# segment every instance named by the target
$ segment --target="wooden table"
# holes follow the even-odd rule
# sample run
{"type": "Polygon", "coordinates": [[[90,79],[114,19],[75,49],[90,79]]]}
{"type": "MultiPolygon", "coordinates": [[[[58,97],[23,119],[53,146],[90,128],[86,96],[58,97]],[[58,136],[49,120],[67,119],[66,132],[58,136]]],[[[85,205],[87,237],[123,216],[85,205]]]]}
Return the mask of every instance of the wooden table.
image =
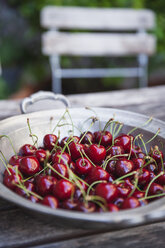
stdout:
{"type": "MultiPolygon", "coordinates": [[[[105,247],[103,248],[114,247],[134,247],[149,248],[164,247],[165,237],[165,222],[158,223],[134,228],[109,232],[109,231],[104,232],[103,230],[82,230],[81,227],[75,229],[64,227],[57,227],[55,221],[47,222],[36,219],[18,207],[3,200],[0,200],[0,247],[6,248],[11,247],[16,247],[17,248],[22,247],[49,248],[53,247],[68,248],[81,248],[85,247],[96,248],[105,247]]],[[[68,96],[72,106],[91,106],[114,107],[133,111],[153,116],[162,120],[165,120],[165,86],[160,87],[128,90],[123,91],[78,95],[72,95],[68,96]]],[[[20,114],[19,101],[0,101],[0,120],[12,115],[20,114]]]]}

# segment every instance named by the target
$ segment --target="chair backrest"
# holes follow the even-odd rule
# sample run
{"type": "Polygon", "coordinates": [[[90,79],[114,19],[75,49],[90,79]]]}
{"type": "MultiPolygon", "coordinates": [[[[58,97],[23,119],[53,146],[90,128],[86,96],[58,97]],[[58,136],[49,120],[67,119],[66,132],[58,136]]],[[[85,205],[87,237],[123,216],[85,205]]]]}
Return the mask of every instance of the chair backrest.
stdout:
{"type": "Polygon", "coordinates": [[[116,56],[129,55],[134,55],[142,53],[149,55],[155,51],[155,45],[156,41],[154,36],[144,31],[153,29],[155,25],[155,16],[153,12],[149,10],[118,9],[96,8],[66,7],[60,7],[48,6],[43,9],[41,13],[41,25],[51,31],[49,31],[44,33],[42,39],[42,45],[43,53],[48,55],[57,54],[61,55],[65,54],[72,55],[78,55],[97,56],[101,55],[106,56],[112,55],[116,56]],[[59,32],[56,31],[62,29],[68,30],[71,29],[93,30],[98,32],[97,33],[81,32],[77,33],[59,32]],[[111,33],[107,33],[107,31],[113,31],[111,33]],[[97,31],[106,31],[103,33],[97,31]]]}
{"type": "Polygon", "coordinates": [[[155,24],[155,16],[153,12],[149,10],[118,9],[98,8],[66,7],[47,6],[41,12],[41,25],[49,30],[42,35],[42,50],[44,54],[50,56],[50,61],[52,72],[53,84],[53,92],[61,93],[62,89],[61,82],[61,78],[113,77],[139,77],[139,86],[147,86],[147,72],[148,56],[154,53],[156,44],[156,40],[154,35],[145,32],[154,28],[155,24]],[[138,57],[138,67],[134,68],[116,68],[78,69],[61,69],[60,64],[60,55],[103,56],[122,56],[133,55],[138,57]],[[68,32],[68,30],[74,31],[78,32],[68,32]]]}

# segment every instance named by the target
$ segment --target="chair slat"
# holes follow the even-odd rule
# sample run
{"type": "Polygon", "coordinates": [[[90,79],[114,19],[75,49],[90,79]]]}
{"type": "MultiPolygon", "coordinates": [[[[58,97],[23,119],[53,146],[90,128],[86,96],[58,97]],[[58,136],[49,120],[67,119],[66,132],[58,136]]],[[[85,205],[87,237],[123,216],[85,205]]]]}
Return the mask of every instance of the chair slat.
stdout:
{"type": "Polygon", "coordinates": [[[65,55],[100,56],[108,56],[110,55],[115,56],[136,55],[142,53],[149,55],[153,54],[155,50],[156,41],[154,35],[143,33],[145,34],[110,34],[106,33],[102,34],[98,33],[67,33],[61,32],[49,31],[44,33],[42,37],[42,45],[43,53],[47,55],[54,55],[52,54],[65,55]]]}
{"type": "Polygon", "coordinates": [[[155,17],[154,13],[150,10],[144,10],[146,9],[141,10],[114,8],[108,9],[110,8],[96,8],[64,7],[60,7],[48,6],[43,8],[41,12],[41,24],[43,27],[50,28],[78,29],[109,30],[127,30],[148,29],[152,29],[155,24],[155,17]]]}

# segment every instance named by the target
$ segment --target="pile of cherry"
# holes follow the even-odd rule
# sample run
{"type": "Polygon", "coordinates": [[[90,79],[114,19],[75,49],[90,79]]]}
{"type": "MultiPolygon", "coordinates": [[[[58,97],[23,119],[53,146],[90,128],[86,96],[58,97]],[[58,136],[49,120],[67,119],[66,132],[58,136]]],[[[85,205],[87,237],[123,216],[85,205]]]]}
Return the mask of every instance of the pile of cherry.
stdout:
{"type": "MultiPolygon", "coordinates": [[[[13,155],[10,159],[4,173],[3,183],[11,190],[35,203],[43,204],[55,209],[58,208],[84,212],[88,213],[95,212],[116,211],[144,206],[150,202],[165,195],[165,177],[163,155],[162,151],[157,146],[150,147],[150,151],[142,152],[142,147],[134,143],[135,139],[134,135],[121,134],[114,138],[110,132],[105,130],[94,132],[87,131],[79,136],[69,136],[60,140],[55,134],[46,134],[43,139],[43,146],[38,148],[34,145],[26,144],[21,147],[18,154],[13,155]]],[[[142,142],[143,146],[146,145],[142,142]]]]}

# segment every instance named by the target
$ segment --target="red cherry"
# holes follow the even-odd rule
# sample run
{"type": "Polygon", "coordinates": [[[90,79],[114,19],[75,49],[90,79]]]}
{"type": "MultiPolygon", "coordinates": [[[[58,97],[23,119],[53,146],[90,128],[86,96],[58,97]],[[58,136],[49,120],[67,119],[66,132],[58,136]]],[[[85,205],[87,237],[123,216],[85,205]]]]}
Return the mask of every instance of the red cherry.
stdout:
{"type": "Polygon", "coordinates": [[[61,176],[68,178],[68,170],[66,165],[64,164],[58,163],[54,163],[52,167],[58,172],[56,174],[56,172],[52,170],[51,173],[51,174],[57,178],[57,179],[61,179],[61,176]]]}
{"type": "Polygon", "coordinates": [[[75,171],[80,175],[87,175],[90,171],[92,169],[92,165],[87,158],[78,158],[80,159],[76,160],[75,167],[75,171]]]}
{"type": "MultiPolygon", "coordinates": [[[[154,195],[155,195],[159,194],[164,193],[164,188],[159,184],[153,182],[150,187],[148,193],[149,196],[154,195]]],[[[145,189],[146,191],[147,187],[146,185],[145,189]]]]}
{"type": "Polygon", "coordinates": [[[56,184],[57,185],[53,185],[53,195],[56,197],[61,200],[65,200],[70,198],[73,193],[74,195],[75,187],[71,182],[70,182],[64,179],[59,180],[56,184]]]}
{"type": "Polygon", "coordinates": [[[66,200],[62,202],[62,207],[63,209],[74,210],[77,208],[78,202],[77,200],[73,199],[66,199],[66,200]]]}
{"type": "Polygon", "coordinates": [[[156,146],[150,151],[149,155],[158,163],[162,163],[161,162],[164,158],[164,156],[162,152],[162,151],[159,150],[158,146],[156,146]]]}
{"type": "Polygon", "coordinates": [[[104,159],[105,159],[106,153],[105,147],[101,145],[95,144],[91,144],[93,145],[90,145],[87,151],[87,154],[94,164],[101,164],[104,159]]]}
{"type": "Polygon", "coordinates": [[[116,162],[118,161],[114,160],[110,160],[107,164],[106,169],[110,174],[114,175],[115,174],[116,162]]]}
{"type": "Polygon", "coordinates": [[[89,180],[87,180],[90,184],[96,181],[103,180],[107,181],[109,180],[109,176],[110,176],[108,172],[106,171],[101,167],[97,166],[98,167],[92,167],[92,169],[91,169],[87,179],[89,180]]]}
{"type": "Polygon", "coordinates": [[[37,149],[34,145],[26,144],[24,145],[20,148],[19,153],[21,156],[29,156],[34,155],[34,154],[37,149]]]}
{"type": "Polygon", "coordinates": [[[31,194],[28,198],[31,202],[36,203],[40,202],[39,201],[39,200],[36,196],[32,195],[31,194]]]}
{"type": "Polygon", "coordinates": [[[19,172],[19,165],[17,164],[12,166],[8,166],[8,170],[6,168],[4,172],[4,178],[5,176],[9,176],[10,174],[16,174],[16,171],[18,171],[19,172]],[[9,172],[11,173],[9,174],[9,172]],[[10,171],[8,172],[8,171],[10,171]]]}
{"type": "Polygon", "coordinates": [[[38,160],[41,164],[44,164],[45,159],[47,158],[47,154],[45,150],[43,149],[38,149],[35,153],[35,155],[38,160]]]}
{"type": "Polygon", "coordinates": [[[141,153],[142,152],[141,148],[135,145],[133,145],[131,149],[131,156],[132,158],[136,158],[137,156],[136,157],[137,153],[141,153]]]}
{"type": "Polygon", "coordinates": [[[16,155],[14,155],[10,158],[9,163],[11,165],[19,164],[20,160],[21,160],[22,156],[16,155]]]}
{"type": "Polygon", "coordinates": [[[125,134],[122,134],[116,138],[115,139],[115,143],[114,141],[115,145],[120,146],[122,146],[125,152],[130,152],[131,144],[131,138],[130,136],[125,134]]]}
{"type": "Polygon", "coordinates": [[[110,132],[108,131],[96,131],[98,132],[94,132],[95,142],[98,144],[100,144],[106,147],[112,144],[112,136],[110,132]]]}
{"type": "Polygon", "coordinates": [[[92,132],[88,131],[89,132],[85,132],[81,134],[80,139],[82,144],[90,144],[94,142],[94,136],[92,132]]]}
{"type": "Polygon", "coordinates": [[[113,204],[114,202],[114,206],[115,204],[118,208],[122,208],[121,207],[124,201],[124,198],[120,197],[118,197],[114,200],[113,204]]]}
{"type": "Polygon", "coordinates": [[[66,145],[65,144],[72,140],[72,142],[77,143],[81,140],[80,139],[78,136],[74,136],[72,137],[65,137],[61,140],[60,145],[62,148],[66,145]]]}
{"type": "Polygon", "coordinates": [[[139,191],[140,190],[135,190],[135,191],[132,196],[135,196],[133,197],[140,199],[138,198],[143,198],[145,196],[145,192],[139,191]]]}
{"type": "Polygon", "coordinates": [[[48,206],[54,209],[58,208],[59,203],[57,198],[56,198],[53,196],[48,195],[46,196],[45,196],[41,202],[41,204],[48,206]]]}
{"type": "Polygon", "coordinates": [[[77,211],[79,211],[87,213],[91,213],[96,211],[96,205],[92,202],[84,203],[86,202],[79,202],[76,208],[77,211]]]}
{"type": "Polygon", "coordinates": [[[117,185],[118,193],[119,197],[125,198],[128,197],[129,193],[130,195],[131,189],[128,185],[128,183],[127,185],[124,181],[123,183],[121,183],[117,185]]]}
{"type": "Polygon", "coordinates": [[[119,160],[116,162],[116,164],[115,171],[116,175],[120,177],[129,173],[134,169],[134,165],[132,161],[124,158],[119,160]]]}
{"type": "Polygon", "coordinates": [[[30,182],[26,181],[24,184],[25,188],[29,191],[25,192],[27,191],[23,189],[18,187],[16,188],[15,192],[21,196],[28,198],[28,196],[27,192],[30,191],[34,192],[35,190],[34,184],[30,182]]]}
{"type": "Polygon", "coordinates": [[[134,165],[134,169],[138,169],[142,167],[145,163],[145,161],[143,159],[139,158],[133,158],[132,161],[134,165]]]}
{"type": "Polygon", "coordinates": [[[111,212],[118,212],[119,210],[119,209],[115,204],[111,203],[110,203],[108,204],[107,205],[108,211],[111,212]]]}
{"type": "Polygon", "coordinates": [[[51,176],[45,175],[38,177],[38,179],[35,186],[36,186],[36,189],[37,193],[38,193],[43,196],[47,195],[52,193],[52,189],[53,185],[57,183],[57,179],[51,176]]]}
{"type": "Polygon", "coordinates": [[[140,168],[138,171],[138,184],[142,186],[143,186],[149,183],[150,179],[150,175],[149,171],[143,168],[142,171],[140,168]]]}
{"type": "Polygon", "coordinates": [[[108,150],[107,151],[107,155],[111,155],[111,157],[118,155],[121,155],[125,153],[123,147],[121,146],[115,146],[117,145],[113,146],[108,150]]]}
{"type": "Polygon", "coordinates": [[[67,165],[69,165],[71,161],[71,157],[68,153],[60,151],[56,151],[58,152],[52,154],[52,162],[55,163],[59,163],[67,165]]]}
{"type": "Polygon", "coordinates": [[[28,157],[24,157],[21,159],[19,168],[22,173],[27,176],[31,176],[40,171],[40,166],[39,162],[36,157],[30,156],[28,157]]]}
{"type": "Polygon", "coordinates": [[[21,177],[18,173],[18,175],[14,174],[10,174],[12,175],[5,176],[3,179],[3,184],[7,187],[12,190],[15,190],[17,186],[15,185],[20,183],[18,182],[20,182],[22,178],[21,177]]]}
{"type": "Polygon", "coordinates": [[[123,203],[122,205],[122,209],[131,209],[136,208],[140,206],[140,203],[138,199],[132,196],[133,197],[126,198],[123,203]]]}
{"type": "Polygon", "coordinates": [[[116,199],[118,195],[118,191],[116,186],[114,184],[110,183],[101,183],[97,185],[95,189],[95,191],[96,195],[97,195],[105,199],[108,203],[116,199]]]}
{"type": "Polygon", "coordinates": [[[50,151],[54,148],[57,143],[58,146],[58,137],[56,135],[52,134],[48,134],[44,136],[43,142],[45,149],[48,149],[50,151]]]}
{"type": "Polygon", "coordinates": [[[81,155],[84,148],[84,145],[83,144],[71,142],[69,145],[70,153],[71,151],[71,157],[73,161],[74,159],[74,161],[81,157],[83,155],[81,155]]]}

